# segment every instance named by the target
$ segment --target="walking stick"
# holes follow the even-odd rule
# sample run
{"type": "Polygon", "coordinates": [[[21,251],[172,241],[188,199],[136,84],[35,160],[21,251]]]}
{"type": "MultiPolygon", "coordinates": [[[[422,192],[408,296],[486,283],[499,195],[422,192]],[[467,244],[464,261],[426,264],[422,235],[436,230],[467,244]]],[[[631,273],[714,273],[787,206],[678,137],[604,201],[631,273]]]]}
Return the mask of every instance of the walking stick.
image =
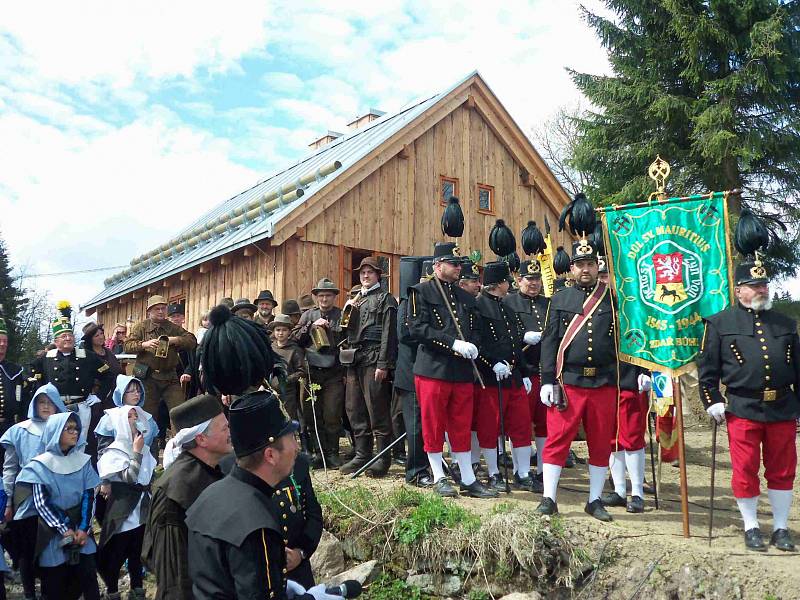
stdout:
{"type": "Polygon", "coordinates": [[[352,479],[354,479],[364,472],[364,471],[390,450],[398,443],[406,438],[408,432],[405,432],[393,441],[383,450],[370,459],[368,462],[356,471],[349,477],[352,479]]]}
{"type": "MultiPolygon", "coordinates": [[[[503,445],[503,450],[505,453],[505,442],[504,417],[502,387],[501,382],[497,381],[498,391],[499,422],[500,430],[500,434],[503,445]]],[[[510,489],[508,475],[508,461],[504,459],[503,464],[505,484],[505,492],[510,495],[510,489]]],[[[498,446],[498,462],[500,459],[500,450],[498,446]]],[[[512,447],[512,453],[513,451],[513,445],[512,447]]]]}
{"type": "MultiPolygon", "coordinates": [[[[466,341],[461,329],[458,321],[449,300],[446,295],[439,279],[434,275],[432,278],[453,320],[457,333],[461,341],[466,341]]],[[[485,385],[475,362],[474,359],[468,359],[472,366],[474,374],[482,389],[485,389],[485,385]]]]}
{"type": "Polygon", "coordinates": [[[651,468],[655,505],[656,510],[659,509],[658,486],[656,480],[656,461],[654,451],[654,433],[651,418],[652,413],[648,410],[647,418],[649,437],[649,447],[651,463],[651,468]]]}
{"type": "Polygon", "coordinates": [[[710,547],[712,540],[713,524],[714,508],[715,486],[716,457],[718,424],[715,418],[713,423],[712,446],[712,456],[711,471],[710,492],[709,515],[709,520],[708,543],[710,547]]]}

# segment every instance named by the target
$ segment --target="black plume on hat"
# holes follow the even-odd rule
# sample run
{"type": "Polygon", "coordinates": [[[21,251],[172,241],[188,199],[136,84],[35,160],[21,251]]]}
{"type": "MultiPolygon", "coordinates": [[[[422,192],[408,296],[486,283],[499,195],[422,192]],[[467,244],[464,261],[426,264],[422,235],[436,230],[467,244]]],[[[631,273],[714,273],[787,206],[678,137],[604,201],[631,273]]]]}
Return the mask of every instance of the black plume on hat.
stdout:
{"type": "MultiPolygon", "coordinates": [[[[743,208],[735,230],[734,239],[734,244],[737,250],[745,257],[754,256],[757,251],[766,251],[771,244],[777,240],[777,234],[766,226],[763,221],[748,208],[743,208]]],[[[786,229],[785,225],[777,221],[773,221],[785,231],[786,229]]]]}
{"type": "Polygon", "coordinates": [[[464,229],[464,216],[457,197],[451,195],[443,212],[441,220],[441,226],[443,234],[450,237],[462,237],[464,229]]]}
{"type": "Polygon", "coordinates": [[[502,219],[498,219],[489,234],[489,248],[498,256],[505,257],[515,252],[516,246],[516,241],[513,233],[502,219]]]}
{"type": "Polygon", "coordinates": [[[566,252],[563,246],[558,246],[553,261],[553,267],[556,275],[562,275],[570,271],[570,256],[566,252]]]}
{"type": "Polygon", "coordinates": [[[588,236],[588,241],[594,246],[596,250],[599,255],[605,256],[605,252],[603,230],[601,221],[597,221],[595,225],[594,231],[588,236]]]}
{"type": "Polygon", "coordinates": [[[571,233],[576,236],[583,237],[587,236],[595,230],[596,217],[594,209],[592,205],[583,193],[578,193],[575,197],[562,211],[559,220],[559,231],[563,230],[567,224],[571,233]]]}
{"type": "Polygon", "coordinates": [[[523,251],[528,255],[544,253],[546,249],[546,245],[544,237],[541,231],[537,226],[535,221],[529,221],[526,228],[522,230],[521,237],[521,243],[523,251]]]}
{"type": "Polygon", "coordinates": [[[521,265],[521,261],[519,256],[516,251],[503,258],[508,265],[510,272],[514,273],[518,272],[521,265]]]}
{"type": "Polygon", "coordinates": [[[220,305],[211,310],[209,317],[211,328],[204,334],[202,342],[202,365],[209,391],[215,393],[240,395],[249,387],[260,385],[265,377],[269,376],[280,359],[273,352],[268,334],[264,328],[256,322],[233,316],[228,306],[220,305]]]}

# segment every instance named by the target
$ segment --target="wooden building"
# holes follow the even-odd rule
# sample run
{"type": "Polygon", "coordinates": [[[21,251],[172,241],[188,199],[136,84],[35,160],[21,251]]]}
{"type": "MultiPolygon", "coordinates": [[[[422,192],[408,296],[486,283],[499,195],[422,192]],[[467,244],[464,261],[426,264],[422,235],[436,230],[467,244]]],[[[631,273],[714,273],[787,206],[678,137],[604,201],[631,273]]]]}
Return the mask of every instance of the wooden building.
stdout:
{"type": "Polygon", "coordinates": [[[444,240],[439,223],[446,197],[459,196],[466,221],[464,236],[459,242],[464,252],[480,248],[485,261],[494,259],[487,245],[488,233],[497,218],[504,218],[517,236],[531,218],[542,225],[545,215],[552,225],[555,245],[567,243],[567,236],[556,232],[557,218],[568,197],[529,140],[477,72],[443,92],[389,115],[373,110],[352,122],[348,134],[330,132],[311,144],[313,152],[304,159],[218,206],[167,243],[131,261],[131,267],[106,280],[106,287],[82,307],[102,323],[143,319],[146,298],[156,293],[186,305],[187,327],[194,331],[200,314],[224,297],[253,299],[261,289],[271,289],[278,301],[307,293],[321,276],[331,277],[344,291],[359,280],[354,270],[364,256],[375,255],[387,266],[388,286],[397,296],[400,256],[430,254],[435,241],[444,240]]]}

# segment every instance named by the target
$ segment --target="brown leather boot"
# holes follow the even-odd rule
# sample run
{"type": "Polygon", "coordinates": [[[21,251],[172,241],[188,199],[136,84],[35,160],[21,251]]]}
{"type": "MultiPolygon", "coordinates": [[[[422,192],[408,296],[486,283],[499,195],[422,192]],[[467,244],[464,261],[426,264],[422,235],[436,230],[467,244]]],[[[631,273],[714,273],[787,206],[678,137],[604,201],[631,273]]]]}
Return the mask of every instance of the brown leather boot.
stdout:
{"type": "Polygon", "coordinates": [[[343,474],[352,474],[367,464],[372,457],[372,441],[371,437],[356,438],[355,443],[355,457],[340,467],[340,472],[343,474]]]}
{"type": "MultiPolygon", "coordinates": [[[[391,463],[391,451],[386,452],[371,465],[366,470],[366,474],[371,477],[380,478],[384,477],[388,473],[391,463]]],[[[377,452],[379,453],[388,447],[390,441],[386,438],[377,438],[377,452]]]]}

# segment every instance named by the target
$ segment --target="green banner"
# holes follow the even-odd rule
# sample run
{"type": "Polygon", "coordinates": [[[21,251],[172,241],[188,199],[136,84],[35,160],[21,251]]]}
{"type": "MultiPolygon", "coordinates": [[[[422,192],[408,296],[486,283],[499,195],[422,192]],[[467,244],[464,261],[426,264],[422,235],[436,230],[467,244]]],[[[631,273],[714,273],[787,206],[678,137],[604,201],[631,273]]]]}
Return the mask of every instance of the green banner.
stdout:
{"type": "Polygon", "coordinates": [[[731,255],[726,232],[727,208],[725,193],[679,198],[603,209],[603,219],[612,284],[614,288],[620,328],[619,344],[620,359],[655,370],[670,370],[675,376],[690,369],[700,349],[704,328],[702,319],[730,306],[732,292],[730,260],[731,255]]]}

